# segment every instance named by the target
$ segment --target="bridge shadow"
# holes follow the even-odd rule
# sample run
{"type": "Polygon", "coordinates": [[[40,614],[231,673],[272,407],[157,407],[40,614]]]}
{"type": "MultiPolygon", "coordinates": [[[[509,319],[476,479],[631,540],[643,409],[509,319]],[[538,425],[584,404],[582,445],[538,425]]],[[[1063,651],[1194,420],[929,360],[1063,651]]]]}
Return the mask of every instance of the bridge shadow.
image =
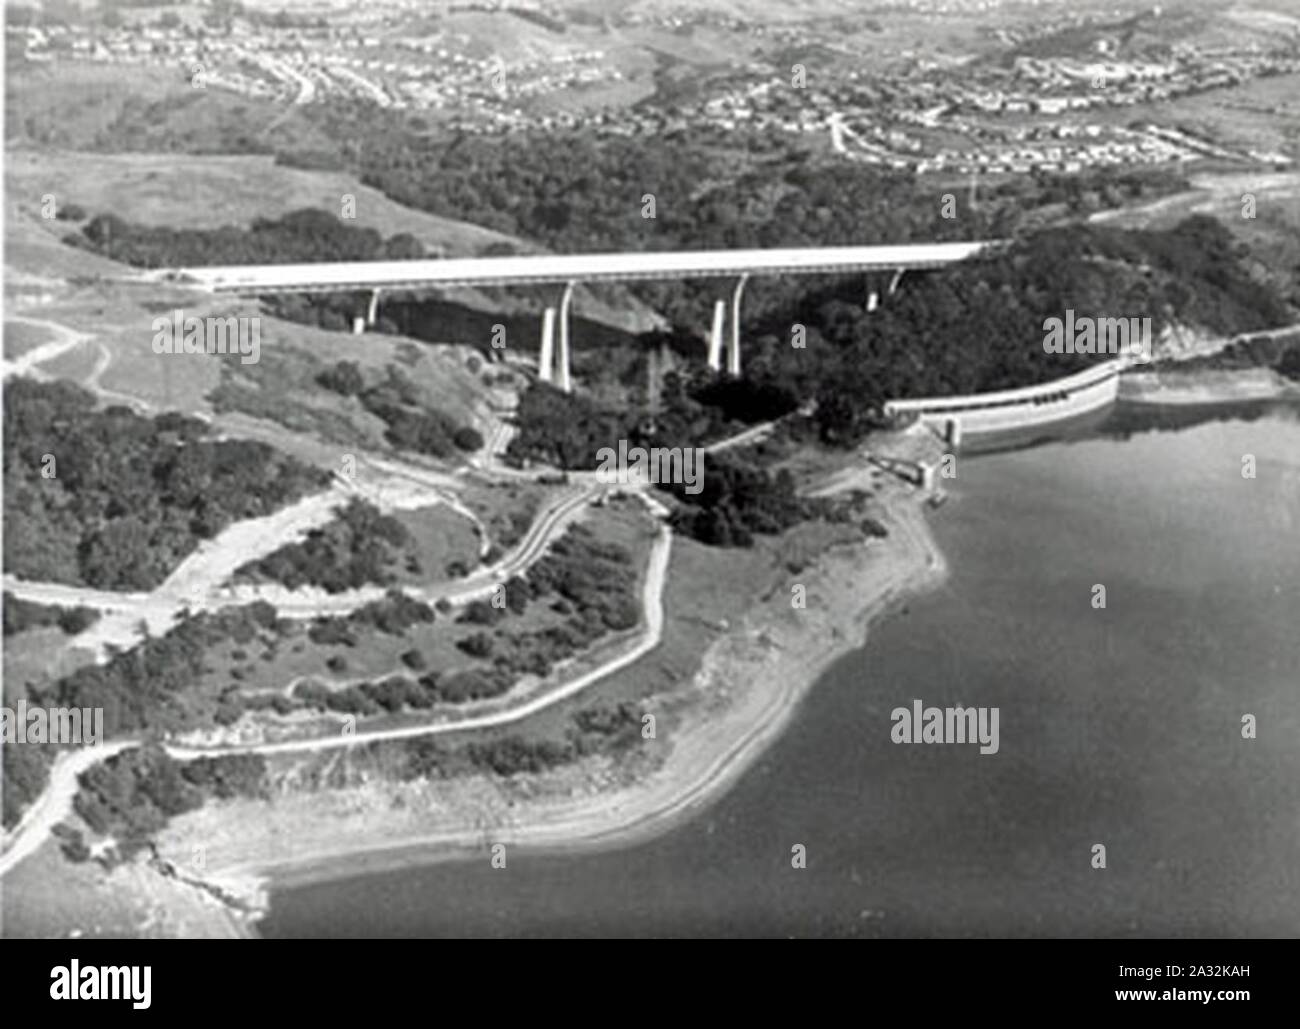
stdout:
{"type": "MultiPolygon", "coordinates": [[[[486,352],[492,350],[492,342],[499,326],[504,328],[506,348],[536,355],[540,346],[542,311],[499,310],[485,311],[441,298],[395,299],[382,302],[381,317],[403,334],[427,342],[467,344],[486,352]]],[[[570,318],[572,357],[577,360],[580,352],[610,346],[628,346],[635,339],[634,335],[618,328],[584,318],[575,313],[570,318]]]]}

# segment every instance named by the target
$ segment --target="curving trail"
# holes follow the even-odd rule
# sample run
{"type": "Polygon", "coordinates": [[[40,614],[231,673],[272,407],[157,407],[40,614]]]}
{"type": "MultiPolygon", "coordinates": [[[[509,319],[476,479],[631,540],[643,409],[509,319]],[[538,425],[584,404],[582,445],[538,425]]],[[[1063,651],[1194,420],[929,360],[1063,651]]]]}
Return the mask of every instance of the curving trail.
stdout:
{"type": "MultiPolygon", "coordinates": [[[[102,661],[110,643],[131,645],[141,620],[153,631],[165,631],[181,610],[214,609],[261,599],[275,604],[282,617],[307,618],[347,612],[384,594],[381,587],[329,596],[322,591],[292,591],[279,587],[216,588],[239,564],[270,551],[333,516],[334,509],[359,490],[355,481],[338,480],[331,488],[263,518],[236,523],[185,559],[159,588],[149,593],[123,593],[3,577],[4,588],[21,598],[65,606],[89,606],[101,611],[104,616],[70,645],[95,647],[102,661]]],[[[636,661],[659,645],[664,628],[663,594],[672,544],[672,531],[664,521],[652,549],[643,586],[644,623],[637,643],[591,670],[542,693],[520,699],[501,709],[427,724],[345,736],[214,748],[166,747],[180,761],[216,753],[287,753],[347,747],[359,742],[451,733],[499,726],[522,720],[565,700],[636,661]]],[[[457,605],[490,595],[497,584],[527,569],[601,494],[612,490],[592,473],[569,474],[570,488],[551,498],[509,554],[464,580],[405,591],[430,604],[444,599],[457,605]]],[[[51,770],[50,782],[13,831],[5,834],[0,860],[0,876],[35,851],[70,812],[81,772],[138,742],[117,741],[60,755],[51,770]]],[[[464,511],[480,525],[484,549],[488,546],[486,527],[457,498],[460,477],[398,461],[367,457],[367,465],[381,474],[381,482],[370,486],[383,506],[419,506],[442,502],[464,511]]],[[[21,367],[30,368],[92,337],[48,321],[21,319],[49,326],[60,338],[28,353],[21,367]]],[[[481,470],[496,478],[537,477],[496,466],[496,457],[507,445],[514,428],[502,419],[493,432],[481,470]]],[[[771,430],[763,424],[709,446],[710,453],[747,443],[771,430]]],[[[631,491],[661,519],[669,512],[642,487],[631,491]]],[[[97,383],[106,361],[91,376],[97,383]]],[[[21,366],[5,364],[6,375],[21,366]]]]}
{"type": "MultiPolygon", "coordinates": [[[[640,638],[633,646],[591,670],[548,691],[496,711],[436,723],[363,733],[265,744],[250,744],[205,748],[164,745],[166,752],[178,760],[191,760],[199,757],[242,753],[273,754],[332,749],[373,741],[443,734],[505,725],[526,718],[569,698],[641,658],[656,647],[662,639],[664,619],[663,596],[672,543],[671,528],[662,523],[648,562],[642,593],[644,623],[640,638]]],[[[4,849],[0,856],[0,877],[41,846],[56,825],[70,814],[81,773],[121,751],[138,746],[138,741],[117,741],[60,755],[52,769],[48,785],[12,832],[6,834],[4,849]]],[[[639,495],[657,516],[665,515],[667,510],[647,495],[639,495]]]]}
{"type": "Polygon", "coordinates": [[[449,719],[436,723],[355,734],[269,743],[207,748],[166,746],[167,753],[179,760],[236,752],[268,755],[349,747],[359,743],[427,736],[497,727],[526,718],[574,696],[593,684],[630,665],[657,647],[662,640],[664,620],[663,593],[671,551],[672,533],[667,524],[662,524],[648,560],[642,594],[644,621],[640,637],[633,646],[599,666],[546,692],[494,712],[449,719]]]}
{"type": "Polygon", "coordinates": [[[78,777],[91,767],[124,750],[138,745],[132,741],[118,741],[111,743],[61,753],[52,765],[48,784],[40,796],[24,814],[18,825],[5,836],[6,846],[0,856],[0,877],[41,846],[48,837],[54,827],[71,813],[73,799],[78,791],[78,777]]]}
{"type": "Polygon", "coordinates": [[[46,328],[56,337],[52,340],[39,345],[12,360],[0,360],[0,377],[7,378],[13,375],[32,374],[39,365],[58,357],[84,342],[93,338],[91,334],[78,331],[53,321],[14,314],[9,314],[5,320],[46,328]]]}

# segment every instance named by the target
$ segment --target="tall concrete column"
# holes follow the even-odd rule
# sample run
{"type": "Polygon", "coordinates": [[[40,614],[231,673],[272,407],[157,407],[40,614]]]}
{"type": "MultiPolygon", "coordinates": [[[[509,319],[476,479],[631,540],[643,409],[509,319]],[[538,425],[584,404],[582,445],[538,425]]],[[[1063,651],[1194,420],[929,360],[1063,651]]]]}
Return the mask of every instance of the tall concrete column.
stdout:
{"type": "Polygon", "coordinates": [[[888,295],[894,295],[903,276],[907,269],[900,267],[896,271],[891,280],[888,290],[888,295]]]}
{"type": "Polygon", "coordinates": [[[374,328],[377,319],[379,300],[381,291],[375,288],[371,293],[367,309],[366,324],[367,328],[374,328]]]}
{"type": "Polygon", "coordinates": [[[554,336],[556,313],[556,308],[547,306],[544,311],[542,324],[540,350],[538,364],[538,371],[539,379],[544,382],[550,382],[553,378],[554,352],[554,336]]]}
{"type": "Polygon", "coordinates": [[[724,333],[726,314],[726,301],[717,299],[714,306],[712,326],[708,342],[708,367],[715,372],[722,370],[722,360],[724,344],[724,333]]]}
{"type": "Polygon", "coordinates": [[[867,272],[864,276],[865,298],[865,311],[869,313],[874,311],[878,308],[880,299],[878,287],[877,276],[872,272],[867,272]]]}
{"type": "Polygon", "coordinates": [[[561,298],[559,313],[559,354],[558,385],[563,392],[568,393],[572,391],[570,368],[570,320],[569,315],[573,290],[575,283],[571,281],[566,285],[561,298]]]}
{"type": "Polygon", "coordinates": [[[741,373],[740,348],[741,308],[741,301],[748,274],[742,274],[737,282],[732,299],[732,320],[730,340],[727,357],[727,370],[730,375],[738,377],[741,373]]]}

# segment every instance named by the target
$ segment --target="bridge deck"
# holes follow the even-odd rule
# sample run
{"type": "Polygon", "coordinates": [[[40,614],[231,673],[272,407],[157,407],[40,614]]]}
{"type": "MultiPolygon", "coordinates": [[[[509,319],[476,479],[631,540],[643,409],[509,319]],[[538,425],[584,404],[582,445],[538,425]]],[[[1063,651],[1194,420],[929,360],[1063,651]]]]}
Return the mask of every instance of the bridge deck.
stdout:
{"type": "Polygon", "coordinates": [[[513,256],[424,260],[190,267],[145,273],[145,280],[187,282],[214,292],[245,293],[308,292],[478,285],[507,285],[727,277],[751,274],[853,273],[862,271],[935,268],[973,257],[997,241],[873,246],[513,256]]]}

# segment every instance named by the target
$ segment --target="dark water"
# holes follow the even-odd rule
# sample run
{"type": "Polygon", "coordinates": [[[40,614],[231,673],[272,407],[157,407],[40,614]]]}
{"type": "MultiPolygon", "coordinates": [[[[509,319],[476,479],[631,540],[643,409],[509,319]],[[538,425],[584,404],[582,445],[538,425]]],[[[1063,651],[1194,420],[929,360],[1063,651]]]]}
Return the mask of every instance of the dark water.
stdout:
{"type": "Polygon", "coordinates": [[[697,819],[647,845],[581,857],[513,852],[503,872],[482,859],[372,875],[273,893],[266,936],[401,935],[1300,935],[1300,421],[1292,407],[1168,414],[1123,407],[1090,438],[961,459],[950,503],[934,516],[935,533],[953,568],[950,583],[883,622],[864,649],[844,657],[818,684],[789,729],[735,789],[697,819]],[[973,745],[893,745],[889,712],[917,697],[929,704],[998,706],[1001,752],[983,757],[973,745]],[[791,868],[793,844],[807,846],[807,869],[791,868]],[[1241,718],[1256,716],[1258,739],[1242,740],[1241,718]],[[1106,585],[1106,610],[1091,608],[1093,584],[1106,585]],[[1242,456],[1256,455],[1257,478],[1242,478],[1242,456]],[[1106,869],[1090,867],[1096,843],[1106,846],[1106,869]]]}

